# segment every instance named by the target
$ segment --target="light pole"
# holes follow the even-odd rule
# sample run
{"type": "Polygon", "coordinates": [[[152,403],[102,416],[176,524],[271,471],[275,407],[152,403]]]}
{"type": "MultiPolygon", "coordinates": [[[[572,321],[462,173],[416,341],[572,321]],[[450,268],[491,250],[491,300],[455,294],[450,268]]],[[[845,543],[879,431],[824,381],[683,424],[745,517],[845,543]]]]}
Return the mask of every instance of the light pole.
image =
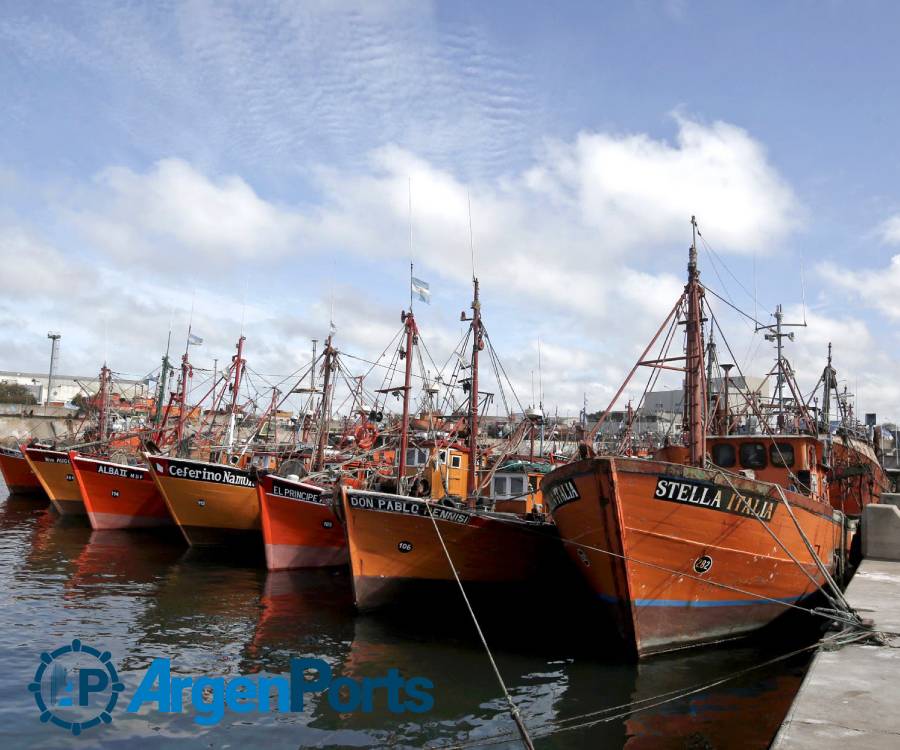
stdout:
{"type": "Polygon", "coordinates": [[[49,332],[46,337],[52,341],[51,348],[50,366],[48,376],[48,384],[47,395],[44,404],[44,414],[46,415],[51,395],[53,377],[56,360],[58,356],[59,344],[61,337],[61,333],[49,332]]]}

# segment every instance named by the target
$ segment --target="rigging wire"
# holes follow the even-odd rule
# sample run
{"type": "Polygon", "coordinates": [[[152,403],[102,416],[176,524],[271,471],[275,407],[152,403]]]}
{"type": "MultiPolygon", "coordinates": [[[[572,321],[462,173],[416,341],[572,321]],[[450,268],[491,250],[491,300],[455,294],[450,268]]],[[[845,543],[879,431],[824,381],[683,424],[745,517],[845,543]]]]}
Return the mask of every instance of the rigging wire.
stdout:
{"type": "Polygon", "coordinates": [[[723,261],[709,243],[704,238],[699,229],[698,228],[697,233],[704,247],[711,257],[715,257],[719,263],[751,300],[756,301],[756,295],[751,293],[731,270],[727,264],[723,261]]]}

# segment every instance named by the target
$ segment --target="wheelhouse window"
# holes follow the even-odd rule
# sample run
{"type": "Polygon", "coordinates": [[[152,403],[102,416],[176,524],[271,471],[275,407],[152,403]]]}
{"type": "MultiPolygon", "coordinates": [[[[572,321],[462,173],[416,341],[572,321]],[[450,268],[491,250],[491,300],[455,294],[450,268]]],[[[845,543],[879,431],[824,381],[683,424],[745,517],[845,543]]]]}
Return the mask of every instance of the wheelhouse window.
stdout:
{"type": "Polygon", "coordinates": [[[729,468],[734,466],[736,461],[736,453],[734,445],[726,443],[712,445],[712,460],[715,465],[724,468],[729,468]]]}
{"type": "Polygon", "coordinates": [[[766,447],[761,443],[742,443],[739,450],[741,467],[749,469],[764,469],[767,465],[766,447]]]}
{"type": "Polygon", "coordinates": [[[426,464],[428,460],[428,451],[425,449],[409,448],[407,451],[407,458],[406,462],[407,466],[421,466],[426,464]]]}
{"type": "Polygon", "coordinates": [[[525,478],[520,475],[495,475],[493,482],[493,498],[513,498],[523,496],[526,492],[526,487],[525,478]]]}
{"type": "Polygon", "coordinates": [[[457,454],[451,456],[451,468],[461,468],[461,456],[457,454]]]}
{"type": "Polygon", "coordinates": [[[794,466],[794,447],[789,443],[777,443],[770,446],[770,462],[772,466],[789,468],[794,466]]]}

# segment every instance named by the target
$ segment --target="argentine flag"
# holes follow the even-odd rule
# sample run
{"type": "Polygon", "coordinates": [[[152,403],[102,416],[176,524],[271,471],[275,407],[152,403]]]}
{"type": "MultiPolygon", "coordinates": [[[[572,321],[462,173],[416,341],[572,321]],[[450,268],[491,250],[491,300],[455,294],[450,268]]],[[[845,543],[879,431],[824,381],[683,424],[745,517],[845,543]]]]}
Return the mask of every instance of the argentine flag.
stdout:
{"type": "Polygon", "coordinates": [[[414,296],[423,302],[430,305],[430,289],[429,284],[415,277],[411,277],[411,290],[414,296]]]}

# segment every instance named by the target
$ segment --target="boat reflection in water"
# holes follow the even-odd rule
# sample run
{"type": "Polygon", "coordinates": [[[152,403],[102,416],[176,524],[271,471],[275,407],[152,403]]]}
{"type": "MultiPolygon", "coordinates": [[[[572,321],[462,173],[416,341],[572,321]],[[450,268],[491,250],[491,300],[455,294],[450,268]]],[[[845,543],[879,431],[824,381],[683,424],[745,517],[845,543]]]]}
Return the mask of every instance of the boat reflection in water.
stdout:
{"type": "MultiPolygon", "coordinates": [[[[811,655],[807,652],[780,663],[748,672],[745,676],[715,687],[648,710],[635,713],[624,722],[628,738],[624,746],[629,750],[668,750],[728,748],[768,748],[783,721],[798,690],[811,655]]],[[[732,648],[725,650],[703,650],[676,659],[666,658],[641,663],[637,669],[636,686],[632,700],[646,700],[669,691],[685,692],[692,684],[707,683],[746,669],[778,654],[750,648],[732,648]]]]}
{"type": "MultiPolygon", "coordinates": [[[[458,617],[432,618],[404,613],[354,614],[349,571],[337,569],[267,572],[185,549],[175,530],[173,540],[148,531],[95,531],[27,503],[0,499],[0,584],[5,592],[0,653],[14,672],[33,670],[33,653],[21,650],[22,632],[38,632],[35,645],[54,645],[61,632],[109,647],[130,696],[154,658],[170,659],[173,676],[286,675],[292,658],[323,658],[337,677],[382,677],[395,668],[404,677],[423,676],[433,683],[434,708],[422,714],[392,714],[378,693],[371,713],[335,711],[324,694],[310,695],[303,713],[225,713],[218,725],[200,726],[192,709],[176,715],[148,707],[136,715],[117,710],[114,722],[96,735],[98,744],[125,743],[136,749],[174,745],[192,747],[235,745],[419,748],[488,740],[500,734],[510,741],[497,747],[520,748],[507,708],[488,661],[462,605],[458,617]]],[[[584,714],[706,684],[759,663],[798,645],[774,634],[736,647],[677,653],[636,664],[625,659],[616,637],[585,638],[574,627],[578,620],[561,616],[555,625],[497,614],[484,617],[485,632],[510,692],[536,738],[549,728],[580,723],[584,714]]],[[[540,748],[766,748],[798,686],[805,661],[799,658],[643,711],[613,709],[611,721],[538,739],[540,748]]],[[[46,728],[34,717],[32,697],[8,681],[0,684],[8,701],[10,747],[32,746],[46,741],[46,728]]],[[[81,747],[83,739],[54,735],[54,746],[81,747]]]]}
{"type": "Polygon", "coordinates": [[[301,656],[331,661],[340,656],[353,637],[353,604],[349,572],[345,569],[305,569],[299,570],[268,571],[259,603],[259,614],[252,636],[245,649],[244,670],[248,673],[263,671],[286,673],[290,670],[290,657],[301,656]]]}
{"type": "Polygon", "coordinates": [[[37,528],[45,530],[53,523],[56,516],[48,511],[51,506],[46,498],[42,504],[31,497],[18,495],[10,495],[3,501],[2,499],[6,489],[0,483],[0,528],[4,533],[17,534],[27,534],[34,531],[32,541],[37,542],[37,528]]]}
{"type": "Polygon", "coordinates": [[[163,579],[167,571],[184,553],[183,541],[177,530],[172,529],[165,538],[158,530],[92,530],[80,553],[73,560],[73,573],[65,585],[68,592],[77,591],[80,596],[88,597],[95,596],[124,595],[131,597],[154,594],[156,585],[163,579]]]}

